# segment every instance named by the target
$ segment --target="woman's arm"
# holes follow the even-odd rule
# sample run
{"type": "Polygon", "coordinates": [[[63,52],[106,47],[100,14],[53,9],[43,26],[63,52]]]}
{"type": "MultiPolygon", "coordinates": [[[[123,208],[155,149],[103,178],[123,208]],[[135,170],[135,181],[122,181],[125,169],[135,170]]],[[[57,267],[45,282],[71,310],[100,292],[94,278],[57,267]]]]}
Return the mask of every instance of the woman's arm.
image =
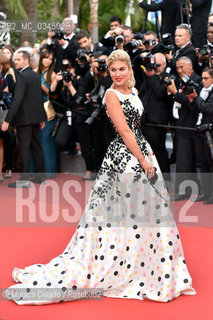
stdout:
{"type": "Polygon", "coordinates": [[[45,85],[41,84],[42,91],[48,96],[49,96],[49,90],[45,85]]]}
{"type": "Polygon", "coordinates": [[[3,90],[3,92],[9,92],[8,86],[6,86],[3,90]]]}
{"type": "Polygon", "coordinates": [[[117,96],[114,92],[110,91],[106,93],[106,104],[109,115],[117,130],[124,142],[126,146],[131,152],[133,155],[139,162],[144,169],[146,174],[148,174],[148,172],[152,172],[148,177],[150,178],[154,176],[154,170],[152,166],[149,162],[149,161],[145,159],[136,141],[135,137],[133,133],[129,127],[126,121],[126,119],[117,96]]]}

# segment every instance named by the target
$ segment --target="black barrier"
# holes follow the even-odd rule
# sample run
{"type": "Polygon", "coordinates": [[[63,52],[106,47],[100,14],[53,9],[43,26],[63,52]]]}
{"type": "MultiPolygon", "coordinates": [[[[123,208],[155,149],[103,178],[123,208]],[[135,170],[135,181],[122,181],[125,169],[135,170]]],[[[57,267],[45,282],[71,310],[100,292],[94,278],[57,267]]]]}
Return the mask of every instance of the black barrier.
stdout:
{"type": "Polygon", "coordinates": [[[162,128],[180,130],[178,129],[182,130],[193,131],[199,133],[204,133],[210,152],[210,154],[213,161],[213,140],[210,133],[212,130],[213,125],[210,123],[205,124],[198,126],[194,127],[196,128],[186,127],[176,126],[170,125],[166,125],[150,123],[146,123],[143,125],[148,126],[157,127],[162,128]]]}

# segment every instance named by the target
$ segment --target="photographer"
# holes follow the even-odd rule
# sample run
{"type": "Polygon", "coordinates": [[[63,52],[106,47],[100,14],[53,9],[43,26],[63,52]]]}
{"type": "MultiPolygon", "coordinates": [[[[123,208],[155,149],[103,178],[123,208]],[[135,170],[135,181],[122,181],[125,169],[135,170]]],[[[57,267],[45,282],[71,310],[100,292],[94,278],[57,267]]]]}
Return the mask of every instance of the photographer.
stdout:
{"type": "MultiPolygon", "coordinates": [[[[177,60],[176,66],[178,77],[176,80],[172,79],[168,82],[169,79],[167,79],[167,90],[172,94],[174,101],[173,108],[173,112],[174,122],[176,126],[186,127],[190,127],[194,128],[196,123],[197,119],[198,112],[192,108],[189,100],[188,96],[195,88],[198,93],[201,88],[201,81],[200,76],[195,73],[193,69],[192,62],[188,57],[182,57],[177,60]]],[[[188,131],[179,129],[175,131],[175,142],[176,164],[177,182],[178,188],[182,181],[188,178],[188,180],[194,180],[194,176],[196,173],[195,148],[194,147],[194,136],[192,131],[188,131]]],[[[186,194],[179,194],[177,191],[171,199],[175,201],[187,199],[190,197],[190,192],[186,191],[186,194]]]]}
{"type": "Polygon", "coordinates": [[[91,57],[93,53],[97,51],[104,55],[107,51],[107,49],[98,43],[93,44],[92,40],[87,31],[85,30],[80,30],[76,36],[76,40],[78,45],[80,49],[77,50],[76,67],[76,74],[80,75],[81,76],[85,76],[86,74],[89,70],[90,69],[91,57]]]}
{"type": "Polygon", "coordinates": [[[60,71],[61,65],[63,59],[68,59],[74,62],[76,58],[76,51],[78,48],[78,46],[76,42],[76,36],[74,32],[74,28],[75,28],[73,21],[68,17],[64,19],[62,23],[61,28],[57,29],[50,30],[48,33],[47,46],[47,48],[53,50],[55,54],[56,59],[55,64],[55,68],[54,70],[56,73],[60,71]]]}
{"type": "Polygon", "coordinates": [[[142,43],[143,41],[143,45],[139,47],[132,60],[133,67],[135,80],[136,80],[136,87],[138,90],[143,82],[144,74],[144,73],[142,68],[141,68],[143,57],[145,57],[144,53],[148,53],[150,57],[154,55],[155,53],[160,52],[159,43],[159,41],[155,32],[151,30],[148,30],[143,36],[142,43]]]}
{"type": "Polygon", "coordinates": [[[143,102],[145,118],[145,125],[142,126],[142,131],[145,137],[150,144],[157,159],[162,172],[163,172],[165,178],[169,179],[169,171],[170,173],[168,154],[165,146],[166,134],[166,129],[153,126],[146,126],[146,123],[161,124],[168,125],[171,109],[171,102],[168,97],[167,90],[164,80],[166,76],[165,67],[166,69],[166,60],[165,56],[161,53],[156,53],[154,56],[154,62],[152,66],[147,64],[144,67],[143,71],[145,75],[144,80],[139,90],[139,96],[143,102]]]}
{"type": "Polygon", "coordinates": [[[81,78],[75,74],[75,70],[74,65],[71,61],[64,59],[61,66],[61,71],[57,74],[54,82],[51,87],[51,95],[54,99],[52,101],[55,109],[57,113],[57,118],[55,127],[53,130],[52,135],[55,136],[55,141],[58,148],[68,148],[71,150],[75,150],[75,142],[77,139],[76,127],[78,122],[84,122],[84,115],[87,111],[82,109],[83,103],[85,90],[81,83],[81,78]]]}
{"type": "Polygon", "coordinates": [[[190,1],[192,5],[192,15],[190,23],[191,21],[192,35],[192,42],[195,47],[201,47],[206,44],[207,40],[206,38],[206,34],[208,22],[208,18],[210,11],[212,3],[212,0],[190,0],[190,1]]]}
{"type": "Polygon", "coordinates": [[[93,143],[96,161],[96,169],[99,170],[101,164],[106,151],[110,143],[114,136],[114,130],[105,112],[105,108],[102,104],[102,100],[105,93],[107,89],[111,86],[112,82],[108,72],[107,56],[101,55],[96,52],[94,55],[94,61],[92,62],[90,71],[84,79],[84,87],[88,89],[88,101],[92,107],[91,113],[88,117],[86,121],[86,126],[92,127],[93,133],[93,143]]]}
{"type": "Polygon", "coordinates": [[[212,62],[213,54],[213,24],[210,23],[207,30],[207,44],[202,46],[202,47],[194,49],[198,58],[199,63],[201,70],[202,70],[207,67],[212,67],[213,65],[213,60],[212,62]]]}
{"type": "Polygon", "coordinates": [[[110,20],[110,30],[100,39],[100,43],[107,48],[107,49],[106,55],[108,55],[113,51],[116,49],[115,44],[115,37],[122,34],[122,26],[123,26],[121,18],[120,18],[116,16],[112,16],[110,20]]]}
{"type": "MultiPolygon", "coordinates": [[[[213,204],[213,159],[212,157],[213,149],[212,143],[209,139],[208,134],[210,135],[208,129],[207,131],[201,132],[197,134],[198,152],[198,159],[200,159],[200,167],[201,175],[202,191],[194,201],[203,201],[204,204],[213,204]],[[211,147],[211,152],[209,151],[211,147]]],[[[205,68],[202,73],[202,81],[203,87],[199,95],[194,89],[192,94],[188,95],[191,103],[199,110],[199,114],[198,118],[197,125],[205,125],[209,124],[213,125],[213,70],[210,68],[205,68]]],[[[211,135],[212,138],[212,132],[211,135]]]]}
{"type": "Polygon", "coordinates": [[[170,69],[170,73],[177,75],[176,65],[176,61],[181,57],[187,57],[191,60],[193,65],[193,69],[199,74],[200,74],[200,69],[198,65],[198,60],[195,52],[195,48],[192,43],[191,40],[192,32],[190,27],[186,24],[181,24],[176,27],[175,36],[175,45],[174,50],[172,50],[168,53],[165,54],[165,55],[167,59],[167,65],[170,69]]]}
{"type": "Polygon", "coordinates": [[[139,4],[139,6],[147,11],[153,11],[155,12],[161,9],[162,13],[161,34],[168,33],[172,33],[170,34],[174,35],[176,25],[178,25],[181,21],[180,16],[181,18],[180,7],[180,0],[164,0],[159,3],[151,2],[153,3],[149,4],[144,1],[138,0],[139,4]]]}

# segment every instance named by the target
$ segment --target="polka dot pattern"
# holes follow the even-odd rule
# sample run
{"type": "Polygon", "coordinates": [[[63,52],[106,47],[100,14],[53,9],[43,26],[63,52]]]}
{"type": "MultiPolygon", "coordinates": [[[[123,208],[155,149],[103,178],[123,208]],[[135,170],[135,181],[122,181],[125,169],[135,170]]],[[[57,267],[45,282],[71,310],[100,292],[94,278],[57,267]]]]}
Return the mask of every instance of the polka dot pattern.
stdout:
{"type": "MultiPolygon", "coordinates": [[[[168,302],[182,294],[196,294],[192,286],[192,280],[187,268],[179,234],[170,210],[167,194],[157,162],[149,145],[141,134],[139,128],[143,107],[133,88],[132,94],[124,95],[115,91],[120,101],[129,126],[133,131],[144,156],[148,156],[150,161],[157,170],[158,179],[153,185],[149,182],[141,166],[125,146],[121,138],[118,134],[109,147],[95,183],[93,187],[86,207],[75,233],[62,254],[43,265],[37,264],[22,269],[14,268],[13,273],[14,280],[19,283],[10,288],[25,288],[28,292],[32,288],[59,288],[63,293],[70,289],[76,292],[80,289],[100,288],[104,290],[104,295],[109,297],[130,298],[142,300],[149,299],[157,301],[168,302]]],[[[58,301],[27,301],[21,300],[15,302],[19,304],[41,304],[59,302],[64,300],[58,301]]]]}

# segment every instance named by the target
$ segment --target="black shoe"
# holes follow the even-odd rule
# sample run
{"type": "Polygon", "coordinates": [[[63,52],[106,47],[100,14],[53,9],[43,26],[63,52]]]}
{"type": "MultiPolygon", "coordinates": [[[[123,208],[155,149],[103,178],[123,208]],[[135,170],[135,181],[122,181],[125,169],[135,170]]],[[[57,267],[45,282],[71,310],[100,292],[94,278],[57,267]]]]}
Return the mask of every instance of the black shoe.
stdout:
{"type": "Polygon", "coordinates": [[[213,196],[211,196],[204,201],[203,200],[203,204],[213,204],[213,196]]]}
{"type": "Polygon", "coordinates": [[[8,187],[13,188],[28,188],[32,185],[31,184],[29,180],[17,180],[16,182],[8,184],[8,187]]]}
{"type": "Polygon", "coordinates": [[[190,198],[190,196],[186,194],[180,194],[176,193],[170,197],[170,201],[179,201],[186,200],[190,198]]]}
{"type": "Polygon", "coordinates": [[[35,178],[30,181],[37,184],[45,184],[45,178],[35,178]]]}
{"type": "Polygon", "coordinates": [[[207,200],[207,197],[203,194],[198,194],[198,196],[190,199],[192,200],[190,201],[194,202],[198,202],[202,201],[207,200]]]}

